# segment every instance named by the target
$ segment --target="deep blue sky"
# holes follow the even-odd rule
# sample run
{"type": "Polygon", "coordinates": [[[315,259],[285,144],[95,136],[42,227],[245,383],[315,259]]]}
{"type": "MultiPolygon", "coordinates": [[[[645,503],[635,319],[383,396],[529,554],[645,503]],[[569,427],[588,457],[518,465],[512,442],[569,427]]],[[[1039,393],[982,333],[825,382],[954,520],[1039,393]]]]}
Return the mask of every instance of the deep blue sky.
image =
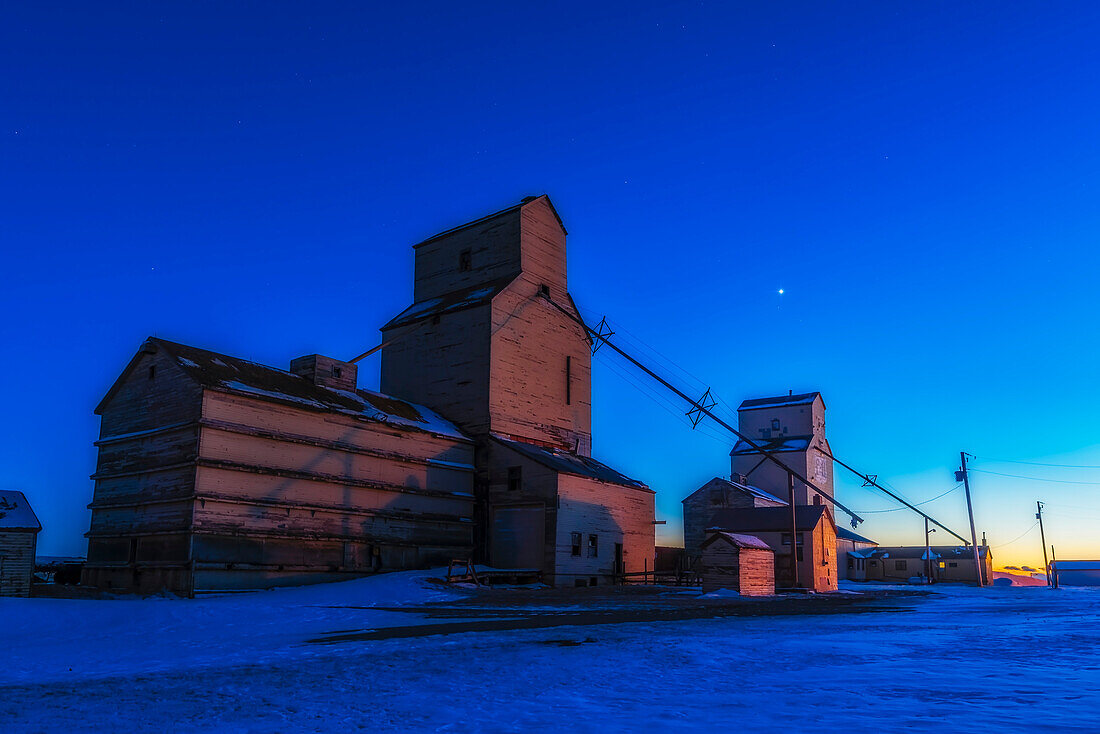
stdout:
{"type": "MultiPolygon", "coordinates": [[[[0,232],[6,260],[0,290],[4,415],[0,430],[0,486],[26,490],[45,522],[41,552],[83,553],[98,423],[91,410],[146,335],[153,334],[277,365],[311,351],[347,358],[378,342],[377,328],[411,301],[412,242],[530,195],[549,192],[569,228],[571,291],[588,316],[604,316],[696,378],[663,367],[686,387],[712,386],[729,405],[763,394],[821,389],[829,407],[829,436],[837,455],[884,478],[915,501],[950,490],[959,449],[998,459],[1100,465],[1097,300],[1100,171],[1100,8],[1091,3],[628,3],[617,4],[302,4],[8,4],[0,24],[0,232]]],[[[728,441],[714,429],[697,432],[634,387],[601,352],[595,377],[596,454],[655,487],[670,537],[679,533],[679,501],[709,477],[728,473],[728,441]]],[[[1036,497],[1050,502],[1048,537],[1070,556],[1100,556],[1089,529],[1100,520],[1100,486],[1027,481],[974,473],[978,523],[997,547],[1029,529],[1036,497]]],[[[870,515],[860,531],[884,542],[922,543],[920,522],[894,512],[870,515]]],[[[1075,470],[977,461],[974,468],[1069,481],[1100,482],[1100,469],[1075,470]]],[[[1038,533],[994,551],[999,564],[1038,562],[1038,533]]],[[[844,479],[838,496],[859,510],[888,509],[890,502],[844,479]]],[[[965,515],[960,491],[927,506],[961,532],[965,515]]],[[[377,387],[377,362],[367,362],[360,385],[377,387]]]]}

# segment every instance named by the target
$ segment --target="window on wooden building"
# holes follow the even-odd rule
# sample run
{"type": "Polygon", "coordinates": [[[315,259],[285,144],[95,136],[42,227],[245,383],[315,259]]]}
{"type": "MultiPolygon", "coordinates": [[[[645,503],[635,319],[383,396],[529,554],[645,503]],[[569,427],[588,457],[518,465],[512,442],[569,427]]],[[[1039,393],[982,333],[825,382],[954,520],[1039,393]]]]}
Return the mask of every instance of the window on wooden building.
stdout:
{"type": "Polygon", "coordinates": [[[148,369],[148,379],[153,380],[156,374],[156,365],[151,365],[148,369]]]}
{"type": "Polygon", "coordinates": [[[902,571],[907,570],[907,562],[904,560],[895,560],[895,570],[902,571]]]}
{"type": "Polygon", "coordinates": [[[459,253],[459,271],[465,272],[472,270],[472,252],[469,248],[459,253]]]}
{"type": "Polygon", "coordinates": [[[781,430],[780,429],[780,421],[777,419],[772,419],[771,424],[772,430],[777,431],[781,430]]]}
{"type": "MultiPolygon", "coordinates": [[[[803,551],[804,539],[804,534],[800,532],[797,536],[796,558],[799,562],[803,561],[804,549],[803,551]]],[[[783,533],[781,536],[781,544],[787,546],[791,545],[791,533],[783,533]]]]}
{"type": "Polygon", "coordinates": [[[571,532],[571,556],[577,557],[581,557],[582,538],[582,534],[579,532],[571,532]]]}
{"type": "Polygon", "coordinates": [[[332,365],[331,372],[333,377],[338,379],[342,377],[342,367],[337,365],[332,365]]]}
{"type": "Polygon", "coordinates": [[[513,466],[508,468],[508,491],[518,491],[522,489],[522,466],[513,466]]]}
{"type": "Polygon", "coordinates": [[[588,557],[598,557],[598,537],[595,533],[588,536],[588,557]]]}
{"type": "MultiPolygon", "coordinates": [[[[952,562],[948,563],[948,566],[952,568],[956,568],[958,567],[958,563],[956,562],[952,562]]],[[[942,568],[942,563],[941,566],[942,568]]]]}

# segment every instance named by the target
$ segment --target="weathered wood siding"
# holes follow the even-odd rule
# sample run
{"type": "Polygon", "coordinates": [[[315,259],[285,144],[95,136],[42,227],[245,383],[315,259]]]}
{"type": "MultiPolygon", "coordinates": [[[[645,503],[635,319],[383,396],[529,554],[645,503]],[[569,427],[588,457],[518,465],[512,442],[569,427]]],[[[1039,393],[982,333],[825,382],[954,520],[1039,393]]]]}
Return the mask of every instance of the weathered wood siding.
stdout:
{"type": "Polygon", "coordinates": [[[201,390],[163,350],[149,351],[142,349],[100,408],[101,424],[89,533],[88,558],[81,581],[86,584],[121,591],[153,591],[163,588],[182,593],[189,592],[186,534],[191,524],[198,437],[198,420],[201,414],[201,390]]]}
{"type": "MultiPolygon", "coordinates": [[[[492,369],[490,377],[489,406],[493,431],[536,443],[549,443],[585,455],[591,455],[591,352],[582,327],[536,294],[540,284],[525,273],[500,293],[493,301],[492,369]]],[[[570,310],[572,305],[563,291],[554,300],[570,310]]]]}
{"type": "MultiPolygon", "coordinates": [[[[558,508],[558,473],[531,459],[496,442],[491,442],[486,449],[487,465],[488,470],[485,475],[486,499],[490,508],[505,510],[518,507],[541,507],[544,524],[543,533],[525,539],[532,546],[540,543],[537,554],[541,559],[538,566],[546,578],[552,578],[556,559],[555,538],[558,508]],[[520,487],[509,490],[508,475],[510,467],[519,467],[521,475],[520,487]]],[[[491,527],[488,534],[488,558],[491,565],[508,568],[512,554],[497,548],[500,538],[495,536],[491,527]]],[[[519,553],[525,558],[535,554],[532,548],[519,553]]],[[[496,528],[495,520],[491,509],[487,520],[496,528]]],[[[510,551],[513,539],[508,539],[510,551]]],[[[497,534],[507,529],[499,528],[497,534]]]]}
{"type": "Polygon", "coordinates": [[[556,561],[553,582],[557,586],[572,586],[578,580],[589,580],[594,577],[602,584],[612,582],[615,571],[615,544],[623,544],[623,559],[626,573],[637,573],[653,569],[655,554],[655,495],[652,491],[619,485],[568,474],[560,474],[558,484],[559,499],[555,538],[556,561]],[[581,556],[572,555],[572,532],[581,532],[581,556]],[[597,556],[589,555],[589,535],[597,535],[597,556]]]}
{"type": "Polygon", "coordinates": [[[681,502],[683,509],[685,554],[690,558],[697,558],[701,552],[700,548],[707,535],[706,530],[712,526],[712,518],[715,511],[730,508],[743,509],[784,506],[781,503],[754,497],[730,487],[716,477],[681,502]]]}
{"type": "Polygon", "coordinates": [[[209,390],[205,396],[197,473],[193,555],[197,588],[273,585],[334,578],[339,575],[438,564],[469,555],[473,542],[473,445],[467,441],[235,395],[209,390]]]}
{"type": "Polygon", "coordinates": [[[35,563],[35,552],[37,532],[25,530],[0,530],[0,596],[12,596],[25,597],[30,595],[31,582],[35,563]]]}
{"type": "Polygon", "coordinates": [[[520,209],[513,209],[507,212],[424,242],[415,247],[414,282],[414,301],[419,302],[519,273],[521,269],[520,238],[520,209]],[[459,255],[466,250],[470,250],[470,269],[464,271],[459,268],[459,255]]]}
{"type": "Polygon", "coordinates": [[[703,567],[702,580],[703,592],[708,593],[722,589],[732,590],[746,596],[756,596],[771,595],[775,594],[774,552],[767,550],[751,548],[741,548],[719,539],[702,550],[702,563],[703,567]]]}
{"type": "Polygon", "coordinates": [[[477,437],[494,431],[532,442],[549,443],[588,455],[591,451],[591,353],[583,328],[537,295],[543,285],[555,302],[572,311],[573,307],[567,291],[565,233],[545,196],[540,197],[511,212],[417,246],[415,300],[419,302],[465,288],[493,283],[502,277],[517,277],[487,305],[445,313],[407,325],[390,328],[383,333],[387,345],[382,352],[381,391],[431,408],[477,437]],[[471,270],[459,269],[459,253],[472,250],[471,270]]]}
{"type": "MultiPolygon", "coordinates": [[[[799,586],[821,592],[837,591],[838,586],[835,566],[836,552],[836,539],[835,530],[828,519],[823,518],[817,527],[811,530],[800,530],[803,540],[803,558],[798,564],[799,586]]],[[[789,532],[767,531],[757,531],[750,529],[740,531],[758,538],[765,542],[774,551],[775,579],[781,585],[789,584],[790,545],[783,543],[783,536],[789,532]]]]}
{"type": "Polygon", "coordinates": [[[482,435],[490,431],[489,394],[489,373],[492,306],[486,305],[440,315],[439,324],[429,318],[409,325],[396,327],[383,333],[383,339],[390,343],[382,350],[380,388],[383,393],[429,407],[472,435],[482,435]]]}
{"type": "MultiPolygon", "coordinates": [[[[767,406],[738,410],[739,431],[757,441],[765,441],[783,436],[814,436],[809,448],[800,452],[784,452],[777,454],[777,458],[807,478],[830,496],[834,496],[834,483],[832,462],[818,448],[831,453],[825,434],[825,404],[819,395],[811,404],[788,406],[767,406]],[[773,419],[781,424],[778,430],[773,429],[773,419]]],[[[747,475],[751,484],[785,499],[788,495],[788,476],[786,470],[769,461],[761,462],[762,454],[744,454],[732,457],[732,473],[747,475]]],[[[795,486],[795,503],[801,505],[814,504],[817,493],[796,479],[795,486]]]]}

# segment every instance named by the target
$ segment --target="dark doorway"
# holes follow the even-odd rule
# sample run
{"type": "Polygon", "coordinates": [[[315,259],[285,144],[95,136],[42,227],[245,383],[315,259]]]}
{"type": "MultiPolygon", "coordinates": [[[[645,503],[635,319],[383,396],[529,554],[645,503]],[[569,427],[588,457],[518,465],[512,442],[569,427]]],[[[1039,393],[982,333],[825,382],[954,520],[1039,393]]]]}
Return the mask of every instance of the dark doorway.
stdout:
{"type": "Polygon", "coordinates": [[[614,572],[618,577],[625,573],[625,567],[623,547],[623,543],[616,543],[614,551],[614,572]]]}

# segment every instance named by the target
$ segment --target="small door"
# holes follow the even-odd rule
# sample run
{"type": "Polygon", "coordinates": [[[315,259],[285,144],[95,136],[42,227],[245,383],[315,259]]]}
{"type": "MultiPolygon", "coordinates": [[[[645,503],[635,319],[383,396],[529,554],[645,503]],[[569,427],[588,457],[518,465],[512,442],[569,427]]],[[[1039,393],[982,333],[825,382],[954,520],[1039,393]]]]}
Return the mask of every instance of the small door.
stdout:
{"type": "Polygon", "coordinates": [[[614,573],[617,575],[621,575],[625,573],[625,567],[623,545],[622,543],[616,543],[614,551],[614,573]]]}

